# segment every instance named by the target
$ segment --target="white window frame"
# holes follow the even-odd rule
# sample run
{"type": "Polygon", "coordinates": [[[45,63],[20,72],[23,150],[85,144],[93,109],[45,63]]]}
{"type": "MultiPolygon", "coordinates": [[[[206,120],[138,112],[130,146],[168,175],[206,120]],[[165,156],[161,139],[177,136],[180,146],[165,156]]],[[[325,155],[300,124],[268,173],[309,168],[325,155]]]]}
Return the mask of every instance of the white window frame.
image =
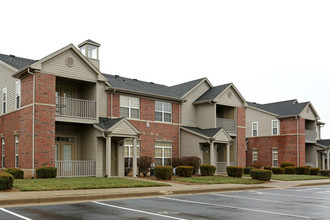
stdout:
{"type": "Polygon", "coordinates": [[[272,135],[280,135],[279,134],[279,120],[275,119],[277,120],[272,120],[271,123],[272,135]],[[274,127],[274,122],[277,122],[277,127],[274,127]],[[278,129],[275,131],[277,131],[276,134],[274,132],[274,128],[278,129]]]}
{"type": "Polygon", "coordinates": [[[278,167],[278,149],[277,148],[273,148],[272,151],[272,167],[278,167]],[[275,156],[276,154],[276,158],[275,156]]]}
{"type": "Polygon", "coordinates": [[[87,57],[93,59],[98,59],[98,48],[96,46],[92,45],[87,45],[87,57]]]}
{"type": "Polygon", "coordinates": [[[18,109],[21,107],[21,81],[19,80],[20,81],[16,81],[15,97],[15,108],[18,109]]]}
{"type": "Polygon", "coordinates": [[[2,166],[1,164],[2,168],[5,168],[5,138],[3,137],[1,137],[2,152],[2,166]]]}
{"type": "Polygon", "coordinates": [[[258,135],[258,122],[252,122],[252,137],[257,137],[258,135]],[[256,124],[256,135],[254,135],[254,130],[255,132],[254,128],[254,124],[256,124]]]}
{"type": "MultiPolygon", "coordinates": [[[[124,158],[133,158],[133,141],[132,139],[132,144],[130,144],[126,141],[124,141],[124,158]],[[128,156],[125,155],[125,148],[129,149],[128,150],[128,156]]],[[[140,140],[137,140],[137,158],[140,158],[140,140]]]]}
{"type": "MultiPolygon", "coordinates": [[[[120,102],[120,110],[121,108],[127,108],[128,110],[128,118],[133,119],[140,119],[140,99],[135,97],[126,96],[122,95],[120,95],[120,99],[125,98],[123,97],[127,97],[128,99],[128,106],[122,106],[121,99],[120,102]],[[131,104],[133,99],[137,99],[138,101],[138,108],[133,108],[131,104]],[[132,109],[138,110],[138,118],[133,118],[131,113],[132,109]]],[[[119,116],[121,117],[125,117],[121,115],[119,116]]],[[[121,109],[120,111],[120,115],[121,114],[121,109]]]]}
{"type": "Polygon", "coordinates": [[[166,122],[167,122],[171,123],[172,121],[172,103],[169,102],[155,101],[155,113],[157,112],[162,114],[162,118],[161,120],[157,120],[156,117],[156,113],[155,116],[155,121],[166,122]],[[166,111],[165,108],[165,103],[170,105],[171,107],[171,111],[166,111]],[[165,121],[165,114],[170,114],[170,121],[165,121]],[[160,103],[161,105],[162,110],[161,108],[161,110],[157,110],[156,107],[157,103],[160,103]]]}
{"type": "Polygon", "coordinates": [[[7,104],[8,97],[7,88],[8,87],[2,89],[2,98],[1,96],[2,103],[2,107],[1,105],[2,110],[2,114],[5,114],[7,111],[8,102],[7,104]]]}
{"type": "MultiPolygon", "coordinates": [[[[161,164],[157,164],[163,166],[165,165],[165,159],[172,159],[172,147],[173,147],[171,142],[161,141],[156,141],[155,146],[155,150],[157,149],[161,149],[161,157],[156,157],[156,156],[155,154],[155,159],[161,159],[161,164]],[[170,157],[165,157],[165,149],[169,149],[171,150],[170,155],[170,157]],[[161,145],[165,143],[170,144],[170,146],[167,146],[161,145]]],[[[156,161],[155,162],[156,164],[156,161]]]]}
{"type": "Polygon", "coordinates": [[[252,162],[257,162],[258,160],[258,149],[257,148],[253,148],[252,153],[252,162]]]}
{"type": "Polygon", "coordinates": [[[19,137],[17,133],[14,137],[15,137],[15,168],[18,168],[19,151],[19,137]]]}

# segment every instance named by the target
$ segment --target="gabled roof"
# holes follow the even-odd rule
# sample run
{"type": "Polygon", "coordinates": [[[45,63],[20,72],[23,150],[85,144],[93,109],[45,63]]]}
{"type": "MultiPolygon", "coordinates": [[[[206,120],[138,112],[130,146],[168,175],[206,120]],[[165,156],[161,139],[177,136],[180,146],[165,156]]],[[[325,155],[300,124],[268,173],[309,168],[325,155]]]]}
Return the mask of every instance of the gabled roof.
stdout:
{"type": "Polygon", "coordinates": [[[99,117],[99,123],[94,124],[94,126],[103,132],[123,136],[132,136],[141,135],[141,134],[137,128],[133,125],[125,118],[115,118],[115,119],[99,117]],[[124,132],[123,129],[116,130],[120,126],[125,126],[125,130],[124,132]]]}
{"type": "Polygon", "coordinates": [[[202,129],[198,127],[182,126],[181,129],[191,133],[195,135],[199,136],[208,140],[224,141],[228,142],[232,140],[232,139],[229,134],[225,131],[225,129],[220,127],[216,128],[214,128],[202,129]],[[225,140],[217,140],[217,138],[219,134],[223,134],[225,138],[225,140]]]}
{"type": "Polygon", "coordinates": [[[16,69],[19,70],[37,61],[37,60],[28,59],[20,57],[17,57],[13,55],[10,55],[0,54],[0,60],[11,66],[16,69]]]}
{"type": "Polygon", "coordinates": [[[202,78],[194,80],[179,84],[175,85],[170,87],[173,93],[178,97],[182,97],[191,90],[197,85],[203,81],[208,80],[205,78],[202,78]]]}
{"type": "Polygon", "coordinates": [[[312,103],[308,102],[298,103],[296,99],[292,99],[294,100],[289,100],[271,103],[264,104],[260,104],[253,102],[248,102],[248,105],[268,112],[273,113],[279,116],[280,117],[292,116],[296,116],[300,115],[305,108],[312,103]]]}
{"type": "Polygon", "coordinates": [[[86,44],[89,44],[94,45],[98,47],[102,46],[98,43],[89,39],[79,44],[78,47],[80,47],[86,44]]]}
{"type": "Polygon", "coordinates": [[[99,119],[99,123],[96,124],[96,125],[105,130],[107,130],[112,127],[112,126],[116,124],[124,118],[119,118],[113,119],[100,117],[99,119]]]}
{"type": "Polygon", "coordinates": [[[317,140],[317,143],[321,145],[326,147],[330,147],[330,139],[323,139],[321,140],[317,140]]]}
{"type": "Polygon", "coordinates": [[[229,86],[232,84],[230,83],[222,85],[221,85],[214,87],[213,87],[208,90],[195,101],[195,102],[206,101],[211,101],[215,99],[220,94],[229,86]]]}

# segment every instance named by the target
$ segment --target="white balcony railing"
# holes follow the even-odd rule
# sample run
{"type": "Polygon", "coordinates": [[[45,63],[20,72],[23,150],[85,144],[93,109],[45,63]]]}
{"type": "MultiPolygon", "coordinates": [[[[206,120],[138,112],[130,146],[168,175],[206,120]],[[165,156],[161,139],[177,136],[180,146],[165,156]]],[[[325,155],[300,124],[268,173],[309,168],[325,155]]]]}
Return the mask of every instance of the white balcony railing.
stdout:
{"type": "Polygon", "coordinates": [[[55,161],[55,166],[57,169],[57,177],[81,177],[96,176],[96,161],[87,161],[69,160],[67,161],[55,161]]]}
{"type": "Polygon", "coordinates": [[[311,130],[307,130],[306,128],[305,133],[305,140],[308,141],[315,142],[316,140],[316,131],[311,130]]]}
{"type": "Polygon", "coordinates": [[[236,120],[220,118],[217,118],[217,127],[221,127],[225,129],[226,131],[230,133],[235,133],[236,135],[237,131],[237,125],[236,120]]]}
{"type": "MultiPolygon", "coordinates": [[[[227,162],[217,162],[216,165],[216,169],[217,167],[216,172],[219,173],[224,173],[226,172],[227,162]]],[[[237,163],[235,162],[230,162],[230,166],[237,166],[237,163]]]]}
{"type": "Polygon", "coordinates": [[[56,97],[56,116],[62,116],[79,118],[88,119],[96,119],[96,101],[79,99],[72,98],[56,97]]]}

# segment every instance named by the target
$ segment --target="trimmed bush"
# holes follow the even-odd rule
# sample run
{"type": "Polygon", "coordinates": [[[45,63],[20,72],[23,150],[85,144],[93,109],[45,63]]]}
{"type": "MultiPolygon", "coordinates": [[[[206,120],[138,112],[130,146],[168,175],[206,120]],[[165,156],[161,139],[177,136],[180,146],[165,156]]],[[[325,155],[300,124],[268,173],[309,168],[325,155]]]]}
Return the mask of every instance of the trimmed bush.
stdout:
{"type": "Polygon", "coordinates": [[[147,176],[148,171],[151,166],[153,158],[149,156],[143,156],[139,158],[137,165],[139,172],[139,176],[141,171],[144,177],[147,176]]]}
{"type": "Polygon", "coordinates": [[[264,170],[272,170],[272,168],[270,167],[264,167],[264,170]]]}
{"type": "Polygon", "coordinates": [[[231,177],[240,177],[238,178],[242,177],[243,173],[243,169],[242,167],[234,166],[227,166],[226,169],[227,171],[227,175],[231,177]]]}
{"type": "Polygon", "coordinates": [[[308,167],[296,167],[296,174],[301,175],[309,175],[310,173],[310,168],[308,167]]]}
{"type": "Polygon", "coordinates": [[[191,177],[193,172],[193,167],[191,166],[179,166],[176,168],[176,172],[178,176],[183,177],[191,177]]]}
{"type": "Polygon", "coordinates": [[[196,174],[198,171],[200,167],[201,163],[201,159],[199,157],[195,156],[189,156],[187,157],[183,157],[182,160],[182,165],[185,166],[192,166],[193,168],[193,174],[196,174]]]}
{"type": "Polygon", "coordinates": [[[253,167],[245,167],[244,170],[244,174],[250,174],[250,172],[252,169],[256,169],[253,167]]]}
{"type": "Polygon", "coordinates": [[[24,171],[18,168],[8,168],[4,170],[6,172],[10,174],[15,178],[13,179],[23,179],[24,177],[24,171]]]}
{"type": "Polygon", "coordinates": [[[296,174],[296,167],[294,166],[287,166],[283,169],[285,169],[285,174],[296,174]]]}
{"type": "Polygon", "coordinates": [[[0,175],[0,190],[8,190],[12,189],[14,181],[14,179],[13,175],[10,174],[6,172],[2,172],[1,170],[0,175]]]}
{"type": "Polygon", "coordinates": [[[284,162],[279,166],[282,168],[284,168],[288,166],[295,166],[293,163],[289,162],[284,162]]]}
{"type": "Polygon", "coordinates": [[[57,168],[53,167],[40,167],[36,169],[36,172],[37,178],[56,178],[57,172],[57,168]]]}
{"type": "Polygon", "coordinates": [[[261,169],[262,165],[260,162],[253,162],[252,164],[252,168],[253,167],[256,169],[261,169]]]}
{"type": "Polygon", "coordinates": [[[272,168],[271,169],[272,173],[275,174],[284,174],[285,173],[285,169],[283,168],[278,167],[274,167],[272,168]]]}
{"type": "Polygon", "coordinates": [[[175,168],[179,166],[182,166],[183,165],[183,161],[182,158],[178,157],[174,157],[173,159],[172,157],[172,167],[175,168]]]}
{"type": "Polygon", "coordinates": [[[250,175],[252,178],[253,179],[264,181],[268,181],[272,178],[271,177],[272,174],[270,170],[254,169],[252,171],[251,169],[250,175]]]}
{"type": "Polygon", "coordinates": [[[328,170],[320,170],[320,172],[319,172],[321,176],[326,176],[330,177],[330,171],[328,170]]]}
{"type": "Polygon", "coordinates": [[[157,179],[164,180],[171,180],[173,171],[173,167],[171,166],[155,166],[155,176],[157,179]]]}
{"type": "Polygon", "coordinates": [[[216,167],[214,165],[210,165],[206,164],[207,165],[201,165],[200,167],[201,175],[204,176],[213,176],[216,170],[216,167]]]}
{"type": "Polygon", "coordinates": [[[318,168],[311,168],[309,169],[310,171],[310,175],[319,175],[319,173],[320,169],[318,168]]]}

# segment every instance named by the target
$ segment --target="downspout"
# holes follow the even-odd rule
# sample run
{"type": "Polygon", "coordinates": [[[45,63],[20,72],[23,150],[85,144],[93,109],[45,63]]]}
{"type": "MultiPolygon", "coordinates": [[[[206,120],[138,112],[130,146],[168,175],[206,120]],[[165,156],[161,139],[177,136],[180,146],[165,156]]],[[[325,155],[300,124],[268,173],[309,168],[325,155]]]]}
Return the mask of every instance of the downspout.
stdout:
{"type": "Polygon", "coordinates": [[[300,165],[299,161],[300,162],[299,158],[300,160],[299,156],[300,157],[299,142],[299,124],[300,126],[299,122],[299,118],[300,117],[296,116],[297,122],[297,166],[301,166],[300,165]]]}
{"type": "Polygon", "coordinates": [[[181,106],[182,102],[180,103],[179,104],[179,124],[178,128],[179,132],[179,156],[181,159],[181,106]]]}
{"type": "Polygon", "coordinates": [[[29,68],[28,66],[27,71],[28,73],[32,75],[33,75],[33,101],[32,106],[33,110],[32,115],[32,179],[34,179],[35,167],[35,83],[36,79],[35,78],[35,74],[31,73],[29,68]]]}

